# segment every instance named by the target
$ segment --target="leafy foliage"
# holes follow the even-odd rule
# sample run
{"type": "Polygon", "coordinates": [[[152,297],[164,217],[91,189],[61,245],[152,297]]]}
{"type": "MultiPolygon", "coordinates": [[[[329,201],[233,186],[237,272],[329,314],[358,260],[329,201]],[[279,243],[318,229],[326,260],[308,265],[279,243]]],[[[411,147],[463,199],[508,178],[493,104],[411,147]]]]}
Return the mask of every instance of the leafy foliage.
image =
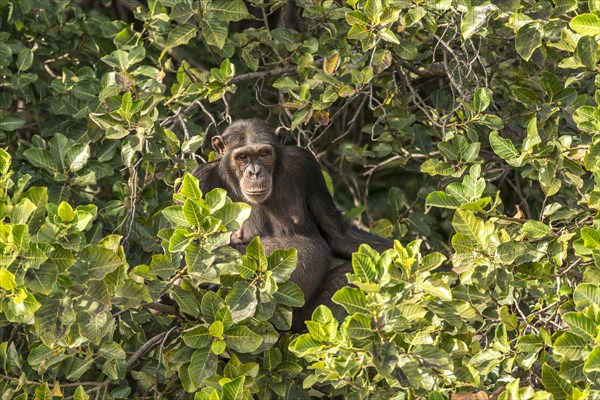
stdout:
{"type": "Polygon", "coordinates": [[[595,399],[600,397],[600,129],[598,57],[600,7],[596,1],[580,2],[346,0],[342,1],[222,0],[79,1],[13,0],[0,2],[0,240],[0,391],[4,399],[177,398],[209,399],[343,397],[352,398],[448,398],[452,395],[523,399],[595,399]],[[294,248],[267,254],[257,238],[242,256],[228,246],[230,236],[248,216],[249,206],[231,202],[222,189],[203,194],[191,173],[199,163],[216,158],[206,147],[206,137],[222,129],[221,122],[258,115],[290,130],[295,143],[308,148],[319,158],[337,201],[375,233],[398,240],[393,248],[380,255],[365,245],[354,255],[350,286],[336,293],[334,309],[317,308],[305,334],[290,336],[291,311],[303,303],[302,292],[288,280],[297,260],[294,248]]]}

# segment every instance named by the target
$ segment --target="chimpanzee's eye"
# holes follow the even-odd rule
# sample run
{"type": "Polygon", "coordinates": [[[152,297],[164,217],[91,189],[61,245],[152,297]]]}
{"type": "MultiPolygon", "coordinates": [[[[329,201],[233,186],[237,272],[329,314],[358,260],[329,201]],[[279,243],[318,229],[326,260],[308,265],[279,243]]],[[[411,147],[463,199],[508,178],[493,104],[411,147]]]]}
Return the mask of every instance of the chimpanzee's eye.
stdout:
{"type": "Polygon", "coordinates": [[[265,157],[268,156],[269,153],[268,152],[263,150],[260,154],[261,157],[265,157]]]}
{"type": "Polygon", "coordinates": [[[248,157],[244,154],[241,154],[237,156],[238,159],[243,161],[244,160],[248,159],[246,158],[248,157]]]}

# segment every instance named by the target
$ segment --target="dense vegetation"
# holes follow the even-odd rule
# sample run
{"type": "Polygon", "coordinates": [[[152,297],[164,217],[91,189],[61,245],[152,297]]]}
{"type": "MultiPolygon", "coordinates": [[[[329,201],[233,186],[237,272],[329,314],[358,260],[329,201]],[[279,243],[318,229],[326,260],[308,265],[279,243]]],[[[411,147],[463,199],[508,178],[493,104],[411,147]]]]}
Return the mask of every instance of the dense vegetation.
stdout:
{"type": "Polygon", "coordinates": [[[5,0],[0,3],[0,193],[0,398],[4,399],[248,399],[329,397],[439,400],[458,395],[480,399],[600,399],[600,75],[599,71],[600,7],[599,1],[487,0],[151,0],[142,4],[134,0],[5,0]],[[302,304],[302,295],[288,279],[296,261],[295,249],[283,249],[267,257],[258,238],[243,256],[228,246],[229,236],[249,214],[248,205],[231,202],[222,189],[202,194],[190,173],[198,164],[215,158],[205,140],[233,119],[257,116],[289,129],[289,141],[307,148],[318,158],[337,202],[347,215],[380,235],[397,239],[395,247],[380,255],[364,245],[353,259],[352,286],[339,290],[334,299],[349,315],[339,322],[325,306],[317,309],[304,335],[289,335],[291,309],[302,304]],[[218,293],[200,288],[205,282],[221,283],[218,293]]]}

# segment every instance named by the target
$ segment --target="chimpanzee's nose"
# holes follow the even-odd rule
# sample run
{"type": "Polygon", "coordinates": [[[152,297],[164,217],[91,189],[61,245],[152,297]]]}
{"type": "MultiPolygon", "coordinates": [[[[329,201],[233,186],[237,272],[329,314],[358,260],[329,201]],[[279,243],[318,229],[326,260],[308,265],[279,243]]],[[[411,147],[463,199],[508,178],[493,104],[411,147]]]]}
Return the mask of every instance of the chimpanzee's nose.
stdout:
{"type": "Polygon", "coordinates": [[[261,169],[259,166],[255,165],[250,165],[247,170],[250,177],[253,178],[259,178],[259,177],[261,174],[261,169]]]}

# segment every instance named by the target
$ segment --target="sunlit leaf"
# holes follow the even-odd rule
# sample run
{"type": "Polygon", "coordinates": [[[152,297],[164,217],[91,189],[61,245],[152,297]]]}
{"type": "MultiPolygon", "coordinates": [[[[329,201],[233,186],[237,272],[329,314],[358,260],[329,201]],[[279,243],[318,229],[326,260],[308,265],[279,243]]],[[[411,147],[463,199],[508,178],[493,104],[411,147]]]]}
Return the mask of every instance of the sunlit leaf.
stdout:
{"type": "Polygon", "coordinates": [[[542,368],[542,382],[547,391],[551,393],[556,400],[562,400],[567,399],[571,395],[572,387],[566,380],[562,378],[558,372],[546,364],[544,364],[542,368]]]}
{"type": "Polygon", "coordinates": [[[247,326],[241,325],[232,328],[227,331],[224,336],[228,347],[229,347],[235,351],[242,353],[250,353],[256,350],[262,342],[262,337],[251,331],[247,326]]]}
{"type": "Polygon", "coordinates": [[[574,31],[581,35],[585,35],[594,36],[600,33],[600,18],[594,13],[584,13],[576,16],[570,20],[569,25],[574,31]]]}

